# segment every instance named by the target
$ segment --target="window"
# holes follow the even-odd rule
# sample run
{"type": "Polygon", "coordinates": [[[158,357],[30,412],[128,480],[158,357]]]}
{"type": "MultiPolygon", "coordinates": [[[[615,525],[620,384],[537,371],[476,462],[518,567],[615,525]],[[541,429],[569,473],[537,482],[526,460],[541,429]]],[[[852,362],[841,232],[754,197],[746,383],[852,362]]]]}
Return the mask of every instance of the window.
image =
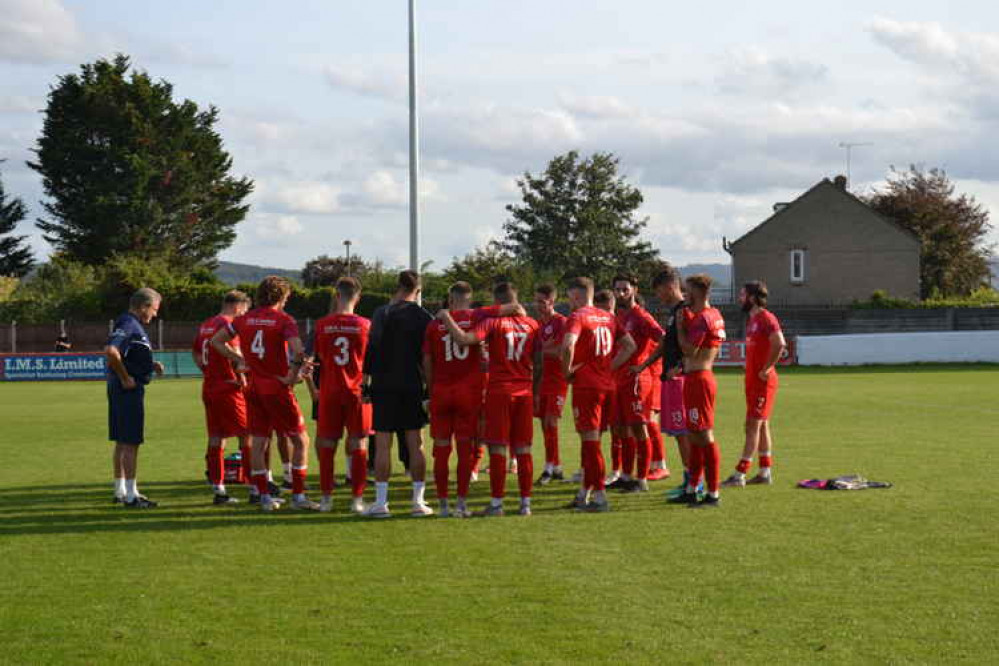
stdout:
{"type": "Polygon", "coordinates": [[[805,250],[801,249],[795,249],[790,251],[790,282],[796,284],[800,284],[805,282],[805,250]]]}

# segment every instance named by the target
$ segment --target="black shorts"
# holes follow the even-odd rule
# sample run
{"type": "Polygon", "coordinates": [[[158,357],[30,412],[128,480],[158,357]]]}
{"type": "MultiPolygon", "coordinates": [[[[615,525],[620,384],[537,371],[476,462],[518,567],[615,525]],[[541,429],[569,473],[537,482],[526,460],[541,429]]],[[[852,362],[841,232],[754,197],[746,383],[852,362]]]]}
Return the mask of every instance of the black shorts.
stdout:
{"type": "Polygon", "coordinates": [[[423,396],[421,392],[374,391],[371,396],[373,409],[373,427],[376,432],[393,432],[401,430],[420,430],[430,421],[423,406],[423,396]]]}
{"type": "Polygon", "coordinates": [[[116,385],[109,382],[107,387],[109,440],[118,443],[137,445],[142,444],[144,440],[144,385],[139,385],[134,389],[127,391],[116,385]]]}

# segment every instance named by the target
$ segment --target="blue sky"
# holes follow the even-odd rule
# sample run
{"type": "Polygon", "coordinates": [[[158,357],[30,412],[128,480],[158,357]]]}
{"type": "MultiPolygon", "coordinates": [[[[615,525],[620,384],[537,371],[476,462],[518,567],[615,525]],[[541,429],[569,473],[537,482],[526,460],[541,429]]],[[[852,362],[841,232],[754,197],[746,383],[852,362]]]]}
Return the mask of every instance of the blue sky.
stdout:
{"type": "MultiPolygon", "coordinates": [[[[648,0],[570,2],[561,0],[420,0],[419,7],[423,121],[422,256],[439,267],[501,233],[506,204],[517,201],[514,179],[525,170],[539,171],[553,155],[571,149],[615,151],[626,175],[645,192],[649,239],[673,262],[726,261],[720,238],[735,238],[767,216],[774,202],[789,200],[820,179],[845,170],[841,141],[873,142],[853,155],[853,190],[862,192],[882,182],[890,167],[915,163],[946,168],[962,189],[999,211],[999,158],[991,148],[999,122],[999,6],[983,2],[765,2],[666,3],[648,0]]],[[[39,132],[48,86],[83,62],[120,51],[130,54],[137,66],[174,83],[176,95],[221,108],[221,128],[236,171],[257,181],[250,214],[223,259],[294,268],[320,253],[339,254],[347,237],[361,254],[397,266],[407,259],[406,2],[402,0],[295,2],[173,0],[169,3],[53,0],[0,0],[0,157],[8,160],[1,168],[7,191],[23,197],[36,217],[43,194],[38,177],[23,165],[39,132]]],[[[40,258],[50,250],[29,221],[23,226],[40,258]]]]}

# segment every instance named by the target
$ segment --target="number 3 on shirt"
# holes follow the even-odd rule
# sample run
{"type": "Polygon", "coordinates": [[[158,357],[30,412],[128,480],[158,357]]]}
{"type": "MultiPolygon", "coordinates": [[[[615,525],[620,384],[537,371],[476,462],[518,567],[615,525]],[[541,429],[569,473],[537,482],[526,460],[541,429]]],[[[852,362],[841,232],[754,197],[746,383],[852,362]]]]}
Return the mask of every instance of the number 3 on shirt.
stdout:
{"type": "Polygon", "coordinates": [[[262,360],[265,355],[265,348],[263,342],[263,330],[257,330],[253,338],[251,345],[251,351],[258,356],[258,358],[262,360]]]}
{"type": "Polygon", "coordinates": [[[611,332],[608,328],[600,326],[594,329],[595,355],[599,357],[609,355],[613,346],[613,338],[611,332]]]}
{"type": "Polygon", "coordinates": [[[336,364],[340,366],[346,366],[349,362],[349,352],[350,342],[348,338],[344,337],[339,337],[334,340],[333,344],[339,349],[339,353],[333,359],[336,364]]]}
{"type": "Polygon", "coordinates": [[[506,333],[507,349],[507,359],[519,361],[522,356],[528,335],[527,333],[510,331],[506,333]]]}

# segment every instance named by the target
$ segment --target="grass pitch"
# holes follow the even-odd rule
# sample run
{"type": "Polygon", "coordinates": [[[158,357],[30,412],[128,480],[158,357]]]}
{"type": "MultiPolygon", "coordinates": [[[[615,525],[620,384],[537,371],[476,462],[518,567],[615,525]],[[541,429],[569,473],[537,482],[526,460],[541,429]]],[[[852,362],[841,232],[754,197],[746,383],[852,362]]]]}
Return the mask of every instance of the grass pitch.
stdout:
{"type": "MultiPolygon", "coordinates": [[[[197,381],[166,380],[153,383],[147,395],[147,443],[141,451],[139,488],[162,505],[157,511],[131,512],[112,506],[102,383],[0,384],[2,483],[0,490],[0,663],[163,663],[498,663],[993,663],[999,658],[995,452],[999,430],[999,368],[978,366],[784,371],[774,420],[776,485],[724,491],[722,510],[705,512],[665,506],[662,496],[674,481],[658,482],[649,495],[612,497],[612,513],[580,516],[560,509],[574,491],[568,483],[537,492],[533,518],[457,520],[397,518],[371,522],[346,515],[346,496],[338,489],[336,514],[261,513],[248,506],[213,507],[203,479],[203,422],[197,381]],[[895,482],[895,489],[854,492],[796,491],[796,480],[847,473],[895,482]]],[[[742,450],[741,374],[725,371],[719,378],[718,434],[727,476],[742,450]]],[[[561,431],[565,461],[574,469],[579,447],[567,418],[561,431]]],[[[392,480],[396,511],[408,508],[408,485],[400,474],[392,480]]],[[[473,486],[475,505],[486,502],[488,482],[473,486]]]]}

